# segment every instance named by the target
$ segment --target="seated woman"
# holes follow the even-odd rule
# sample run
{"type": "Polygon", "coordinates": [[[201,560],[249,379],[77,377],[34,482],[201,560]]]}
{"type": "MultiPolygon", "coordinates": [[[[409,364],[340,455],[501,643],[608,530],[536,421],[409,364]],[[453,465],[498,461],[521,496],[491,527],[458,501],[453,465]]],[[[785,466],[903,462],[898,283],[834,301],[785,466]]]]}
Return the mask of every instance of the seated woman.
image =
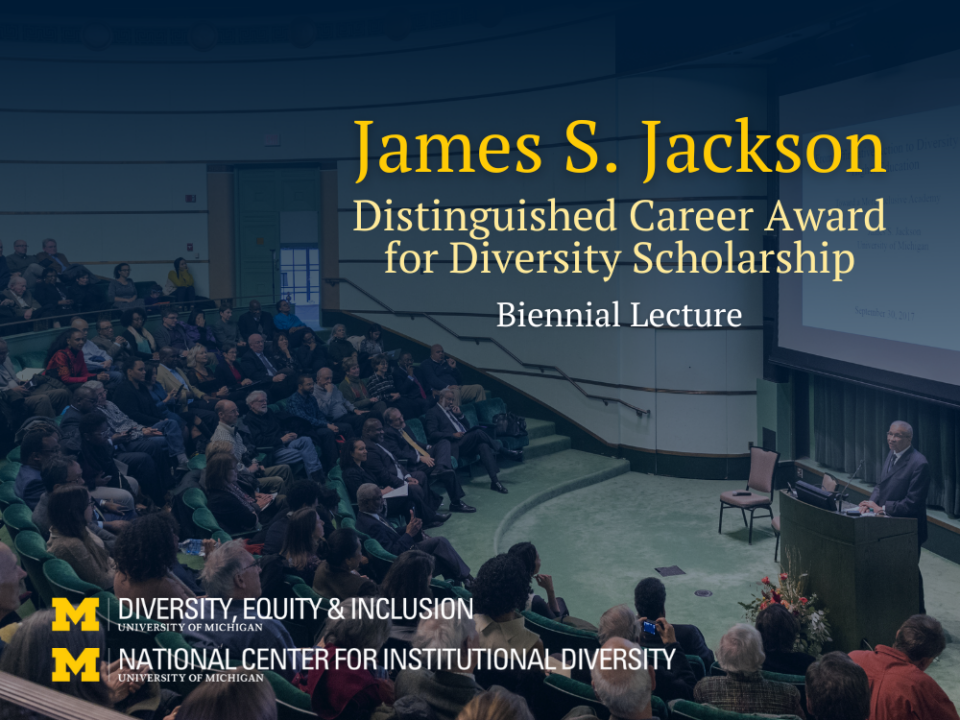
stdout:
{"type": "Polygon", "coordinates": [[[723,635],[716,653],[717,661],[727,675],[705,677],[698,682],[694,690],[694,702],[712,705],[723,710],[744,714],[792,715],[805,719],[806,717],[797,688],[793,685],[764,679],[761,672],[765,657],[760,633],[754,628],[745,624],[737,624],[723,635]]]}
{"type": "Polygon", "coordinates": [[[322,367],[329,367],[330,363],[328,359],[325,346],[321,343],[319,343],[314,332],[309,329],[303,332],[301,345],[296,351],[295,356],[302,372],[315,377],[318,370],[322,367]]]}
{"type": "MultiPolygon", "coordinates": [[[[405,417],[416,418],[423,414],[428,408],[426,399],[416,399],[404,398],[395,386],[393,377],[389,370],[389,364],[385,355],[375,355],[370,358],[370,364],[373,374],[362,382],[370,396],[380,398],[387,406],[398,408],[405,417]]],[[[351,378],[348,372],[347,378],[351,378]]]]}
{"type": "Polygon", "coordinates": [[[342,365],[345,375],[344,379],[338,386],[345,399],[353,405],[356,409],[368,411],[377,416],[381,416],[388,405],[380,395],[372,395],[368,390],[365,381],[360,379],[360,369],[357,360],[352,357],[344,359],[342,365]]]}
{"type": "Polygon", "coordinates": [[[765,658],[762,670],[784,674],[804,676],[809,665],[815,661],[814,657],[806,653],[793,651],[800,628],[799,622],[790,610],[779,604],[772,604],[758,614],[754,625],[762,637],[765,658]]]}
{"type": "MultiPolygon", "coordinates": [[[[175,714],[167,716],[179,720],[210,720],[214,718],[230,718],[230,720],[277,720],[278,716],[276,694],[267,680],[245,680],[205,681],[196,689],[191,692],[177,709],[175,714]]],[[[240,673],[225,676],[231,678],[242,678],[240,673]]]]}
{"type": "Polygon", "coordinates": [[[238,485],[237,462],[233,455],[220,454],[208,458],[205,470],[205,479],[207,499],[207,506],[223,530],[231,535],[253,530],[258,527],[261,507],[247,496],[238,485]]]}
{"type": "Polygon", "coordinates": [[[120,263],[113,270],[114,279],[110,281],[107,291],[107,299],[117,309],[125,310],[136,307],[143,308],[143,300],[138,297],[138,293],[135,283],[129,278],[131,270],[129,265],[125,263],[120,263]]]}
{"type": "MultiPolygon", "coordinates": [[[[294,679],[293,684],[311,696],[311,703],[315,713],[326,720],[367,719],[381,703],[392,705],[394,697],[393,683],[383,677],[382,669],[371,665],[351,670],[351,663],[331,661],[327,663],[315,663],[317,669],[299,673],[294,679]]],[[[324,626],[319,646],[325,648],[327,658],[346,657],[346,653],[337,653],[338,649],[360,651],[363,657],[367,657],[366,649],[378,653],[389,636],[391,624],[390,619],[370,618],[369,612],[364,612],[357,598],[349,598],[338,607],[343,611],[340,618],[330,617],[324,626]]]]}
{"type": "Polygon", "coordinates": [[[276,330],[287,331],[291,338],[295,337],[300,333],[308,329],[306,325],[294,314],[291,311],[291,304],[286,300],[280,300],[276,305],[277,314],[273,318],[273,322],[276,330]]]}
{"type": "MultiPolygon", "coordinates": [[[[117,598],[135,601],[142,599],[148,604],[153,600],[163,598],[175,598],[184,599],[196,597],[195,593],[174,573],[174,569],[180,567],[177,559],[178,548],[177,523],[169,513],[153,513],[144,516],[126,525],[117,537],[114,554],[117,569],[112,589],[117,598]]],[[[171,617],[175,621],[180,619],[171,617]]]]}
{"type": "Polygon", "coordinates": [[[537,584],[547,592],[547,601],[535,593],[531,592],[525,609],[530,610],[544,617],[582,629],[596,632],[597,628],[586,621],[571,617],[563,599],[556,597],[552,576],[541,574],[541,559],[535,546],[529,542],[521,542],[510,547],[507,553],[515,556],[521,560],[537,584]]]}
{"type": "Polygon", "coordinates": [[[318,549],[324,537],[324,523],[314,508],[306,507],[293,512],[289,518],[282,548],[280,554],[284,560],[285,573],[300,577],[307,585],[312,583],[321,561],[317,554],[318,549]]]}
{"type": "Polygon", "coordinates": [[[73,310],[78,313],[96,312],[105,308],[105,303],[102,297],[95,288],[96,282],[90,272],[82,272],[77,277],[75,283],[66,288],[67,297],[73,301],[73,310]]]}
{"type": "Polygon", "coordinates": [[[64,485],[55,489],[49,498],[48,510],[51,526],[47,549],[53,555],[69,563],[80,579],[109,591],[113,589],[116,566],[106,549],[103,541],[89,530],[88,526],[93,516],[92,500],[86,487],[79,485],[64,485]]]}
{"type": "Polygon", "coordinates": [[[253,381],[244,375],[240,365],[237,361],[237,347],[233,345],[227,345],[223,347],[222,362],[218,363],[214,376],[215,383],[220,387],[227,387],[230,392],[234,392],[253,384],[253,381]]]}
{"type": "Polygon", "coordinates": [[[356,532],[349,528],[341,528],[330,534],[319,549],[322,560],[317,569],[312,582],[313,589],[322,597],[344,599],[351,597],[362,597],[375,595],[377,591],[377,584],[357,571],[363,560],[361,541],[356,532]]]}
{"type": "MultiPolygon", "coordinates": [[[[272,352],[267,353],[267,357],[278,372],[285,375],[294,377],[300,375],[304,371],[299,360],[299,353],[291,353],[289,336],[286,332],[278,332],[274,340],[272,352]]],[[[309,329],[306,333],[312,333],[309,329]]]]}
{"type": "Polygon", "coordinates": [[[144,325],[146,318],[145,309],[137,307],[133,307],[124,311],[121,317],[121,326],[126,328],[122,334],[128,345],[129,351],[144,360],[159,360],[159,349],[154,338],[150,332],[145,329],[144,325]]]}
{"type": "Polygon", "coordinates": [[[539,636],[526,628],[520,610],[524,608],[532,590],[527,568],[519,558],[510,554],[499,554],[482,565],[471,588],[475,613],[474,617],[480,637],[480,648],[513,650],[533,650],[542,654],[545,648],[539,636]]]}
{"type": "Polygon", "coordinates": [[[11,306],[16,317],[26,320],[37,319],[41,314],[41,306],[27,288],[27,281],[21,276],[17,275],[10,278],[7,288],[2,293],[4,299],[2,304],[11,306]]]}
{"type": "Polygon", "coordinates": [[[224,384],[218,382],[214,373],[208,368],[209,354],[204,344],[198,343],[189,349],[186,354],[187,380],[193,385],[208,394],[220,398],[226,397],[230,391],[224,384]]]}
{"type": "Polygon", "coordinates": [[[171,305],[169,298],[162,294],[162,289],[158,284],[154,283],[149,289],[147,296],[143,300],[145,308],[149,314],[159,315],[171,305]]]}
{"type": "Polygon", "coordinates": [[[398,556],[391,566],[380,586],[379,597],[391,600],[393,604],[393,625],[390,636],[390,647],[411,647],[411,641],[419,623],[420,603],[423,599],[432,600],[433,594],[430,588],[430,583],[434,573],[434,558],[427,553],[412,548],[398,556]]]}
{"type": "Polygon", "coordinates": [[[187,261],[183,258],[179,257],[173,263],[175,269],[168,272],[165,294],[172,297],[175,302],[191,302],[196,299],[194,280],[188,269],[187,261]]]}
{"type": "Polygon", "coordinates": [[[175,421],[183,428],[185,424],[184,419],[179,416],[175,411],[178,406],[176,398],[177,393],[174,391],[167,392],[157,381],[157,368],[153,363],[145,365],[145,376],[144,383],[158,410],[163,413],[164,417],[175,421]]]}
{"type": "Polygon", "coordinates": [[[343,378],[344,372],[342,365],[343,360],[352,356],[357,352],[355,347],[346,339],[346,329],[345,325],[338,323],[333,326],[330,337],[327,342],[327,347],[326,349],[331,368],[334,372],[334,376],[338,382],[343,378]]]}
{"type": "Polygon", "coordinates": [[[57,270],[51,267],[43,270],[42,281],[33,286],[33,294],[36,302],[40,304],[41,310],[45,317],[59,316],[74,311],[74,303],[67,294],[67,288],[59,283],[57,270]]]}
{"type": "Polygon", "coordinates": [[[364,356],[369,357],[382,354],[384,352],[381,339],[382,329],[379,324],[374,323],[368,327],[365,333],[358,349],[359,356],[362,360],[364,356]]]}
{"type": "Polygon", "coordinates": [[[45,375],[55,378],[72,390],[77,388],[89,380],[97,379],[101,382],[108,382],[110,378],[108,372],[101,372],[97,374],[89,372],[83,355],[82,349],[86,340],[86,331],[70,328],[61,333],[51,345],[48,350],[45,366],[45,375]]]}
{"type": "Polygon", "coordinates": [[[202,309],[195,307],[190,312],[186,323],[188,348],[200,343],[210,352],[217,354],[220,352],[214,335],[211,329],[207,327],[205,314],[202,309]]]}

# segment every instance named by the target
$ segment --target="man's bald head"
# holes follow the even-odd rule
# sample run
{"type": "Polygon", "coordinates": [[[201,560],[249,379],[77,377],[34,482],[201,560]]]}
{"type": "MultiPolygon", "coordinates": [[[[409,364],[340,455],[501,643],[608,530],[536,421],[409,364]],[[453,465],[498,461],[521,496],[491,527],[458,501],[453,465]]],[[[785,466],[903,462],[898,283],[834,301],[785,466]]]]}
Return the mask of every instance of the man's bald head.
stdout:
{"type": "Polygon", "coordinates": [[[635,643],[619,637],[613,637],[603,644],[597,666],[592,672],[592,684],[599,700],[609,709],[612,715],[629,720],[636,718],[648,717],[653,687],[652,673],[643,667],[641,648],[635,643]]]}
{"type": "Polygon", "coordinates": [[[438,362],[442,362],[444,355],[444,351],[442,345],[436,344],[431,346],[430,351],[430,357],[433,361],[438,362]]]}

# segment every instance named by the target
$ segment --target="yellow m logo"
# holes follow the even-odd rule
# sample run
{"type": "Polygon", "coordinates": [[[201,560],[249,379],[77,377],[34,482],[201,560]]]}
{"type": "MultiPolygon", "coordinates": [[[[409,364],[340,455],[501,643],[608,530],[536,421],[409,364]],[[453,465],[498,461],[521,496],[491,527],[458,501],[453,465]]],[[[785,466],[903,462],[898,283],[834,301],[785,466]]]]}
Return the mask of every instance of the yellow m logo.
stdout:
{"type": "Polygon", "coordinates": [[[78,658],[74,658],[66,648],[52,648],[52,656],[56,662],[52,678],[52,682],[69,682],[72,674],[76,675],[82,672],[81,681],[86,682],[99,682],[98,661],[100,653],[100,648],[88,648],[83,651],[78,658]]]}
{"type": "Polygon", "coordinates": [[[81,623],[81,631],[99,631],[99,623],[96,618],[96,610],[99,606],[99,598],[85,598],[75,609],[66,598],[53,598],[52,603],[55,610],[55,619],[52,624],[52,631],[69,631],[71,627],[71,621],[75,624],[81,623]]]}

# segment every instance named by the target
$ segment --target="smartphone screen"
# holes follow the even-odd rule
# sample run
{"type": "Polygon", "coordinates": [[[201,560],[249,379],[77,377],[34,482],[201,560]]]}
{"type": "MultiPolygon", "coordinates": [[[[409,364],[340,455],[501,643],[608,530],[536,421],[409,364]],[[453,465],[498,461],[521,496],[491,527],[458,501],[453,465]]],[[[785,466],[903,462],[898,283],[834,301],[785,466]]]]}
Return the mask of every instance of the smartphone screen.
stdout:
{"type": "Polygon", "coordinates": [[[657,635],[657,629],[655,623],[647,621],[643,621],[642,626],[643,632],[649,635],[657,635]]]}

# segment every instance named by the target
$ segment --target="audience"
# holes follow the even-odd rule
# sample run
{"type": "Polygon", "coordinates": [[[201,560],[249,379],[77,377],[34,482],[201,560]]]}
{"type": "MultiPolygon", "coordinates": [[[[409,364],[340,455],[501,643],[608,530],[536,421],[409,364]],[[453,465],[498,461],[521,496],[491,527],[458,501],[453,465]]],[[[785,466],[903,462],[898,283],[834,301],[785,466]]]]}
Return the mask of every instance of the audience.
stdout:
{"type": "Polygon", "coordinates": [[[151,333],[144,328],[146,317],[145,312],[142,308],[135,307],[124,310],[120,322],[121,326],[126,328],[122,335],[130,352],[144,360],[159,360],[158,346],[151,333]]]}
{"type": "Polygon", "coordinates": [[[175,519],[168,513],[154,513],[142,517],[126,525],[117,537],[113,556],[117,568],[112,589],[117,598],[134,601],[143,600],[148,604],[155,599],[177,598],[185,600],[197,595],[173,570],[180,567],[177,557],[178,549],[178,529],[175,519]]]}
{"type": "Polygon", "coordinates": [[[269,383],[268,392],[272,398],[284,398],[293,393],[296,381],[293,377],[289,378],[278,370],[269,360],[264,353],[264,337],[256,333],[249,336],[248,341],[249,351],[241,358],[240,363],[243,374],[255,382],[269,383]]]}
{"type": "Polygon", "coordinates": [[[72,302],[72,311],[80,313],[87,313],[104,309],[105,303],[95,288],[96,279],[88,272],[82,272],[77,275],[75,283],[66,287],[66,295],[72,302]]]}
{"type": "Polygon", "coordinates": [[[317,381],[315,387],[312,381],[309,385],[313,390],[303,390],[298,387],[298,392],[305,393],[312,392],[315,403],[319,408],[320,416],[333,430],[347,437],[360,434],[369,411],[360,410],[346,400],[341,391],[333,381],[333,371],[329,368],[321,368],[317,373],[317,381]]]}
{"type": "MultiPolygon", "coordinates": [[[[820,720],[868,720],[871,716],[871,694],[870,683],[864,670],[843,652],[831,652],[809,665],[806,671],[805,679],[806,708],[810,716],[820,720]]],[[[917,714],[912,716],[918,719],[924,716],[917,714]]],[[[904,714],[896,717],[909,717],[904,714]]]]}
{"type": "Polygon", "coordinates": [[[765,658],[760,633],[749,625],[737,624],[722,637],[716,654],[720,667],[726,672],[725,676],[705,677],[698,682],[694,691],[695,702],[712,705],[721,709],[739,713],[774,714],[793,714],[805,720],[805,714],[800,701],[800,694],[795,686],[763,679],[761,669],[765,658]]]}
{"type": "Polygon", "coordinates": [[[220,455],[208,458],[205,469],[205,475],[207,506],[223,530],[230,534],[242,533],[256,529],[259,524],[260,511],[269,503],[269,496],[258,496],[256,503],[238,486],[237,463],[233,455],[220,455]]]}
{"type": "Polygon", "coordinates": [[[535,546],[529,542],[521,542],[510,547],[508,553],[516,556],[522,561],[537,584],[546,591],[548,597],[545,602],[538,594],[531,592],[525,608],[543,616],[575,627],[593,632],[597,631],[596,627],[586,621],[571,617],[563,598],[557,598],[555,593],[552,576],[540,573],[541,561],[539,554],[535,546]]]}
{"type": "MultiPolygon", "coordinates": [[[[276,464],[292,465],[298,462],[303,462],[309,478],[316,482],[324,482],[325,476],[317,451],[312,440],[307,437],[299,437],[296,432],[285,431],[277,414],[268,407],[267,395],[264,391],[256,390],[247,396],[246,403],[249,410],[244,420],[250,444],[263,452],[265,448],[269,448],[267,461],[276,464]]],[[[327,433],[328,443],[333,446],[328,448],[326,452],[335,454],[336,443],[331,432],[327,433]]]]}
{"type": "MultiPolygon", "coordinates": [[[[490,489],[505,494],[509,491],[500,482],[498,477],[499,469],[496,458],[499,443],[478,427],[473,427],[454,402],[454,394],[449,388],[440,392],[438,403],[423,416],[423,425],[429,442],[436,444],[446,439],[450,444],[452,456],[459,459],[461,455],[479,454],[483,465],[490,477],[490,489]]],[[[500,447],[500,453],[510,459],[522,461],[523,456],[521,451],[506,450],[500,447]]]]}
{"type": "MultiPolygon", "coordinates": [[[[253,609],[245,610],[245,599],[258,599],[261,595],[260,572],[259,562],[244,547],[240,541],[232,541],[221,546],[207,555],[200,579],[206,594],[204,604],[204,621],[185,625],[183,636],[194,647],[229,649],[232,656],[239,658],[246,648],[283,651],[295,649],[295,645],[289,633],[279,620],[262,616],[253,609]],[[229,604],[210,601],[215,599],[234,601],[229,604]]],[[[277,671],[289,679],[295,674],[294,669],[277,671]]],[[[298,667],[298,654],[289,654],[294,668],[298,667]]]]}
{"type": "MultiPolygon", "coordinates": [[[[634,592],[634,603],[638,616],[653,620],[665,617],[666,589],[662,581],[655,577],[648,577],[639,581],[634,592]]],[[[707,645],[702,633],[695,625],[675,624],[673,626],[677,640],[686,655],[696,655],[700,657],[708,673],[715,660],[714,653],[707,645]]]]}
{"type": "Polygon", "coordinates": [[[759,613],[755,622],[755,627],[760,633],[763,640],[763,649],[766,657],[763,666],[763,670],[777,673],[793,675],[803,675],[815,658],[809,654],[793,650],[800,628],[799,622],[793,613],[780,604],[773,603],[759,613]]]}
{"type": "Polygon", "coordinates": [[[123,356],[129,354],[129,343],[123,335],[116,336],[112,321],[108,318],[101,318],[96,322],[98,334],[91,340],[95,345],[105,352],[115,361],[121,360],[123,356]]]}
{"type": "Polygon", "coordinates": [[[324,523],[320,518],[316,510],[312,508],[302,508],[290,514],[286,529],[283,545],[279,554],[283,559],[286,574],[299,576],[305,584],[312,584],[321,561],[317,554],[318,549],[324,537],[324,523]]]}
{"type": "MultiPolygon", "coordinates": [[[[449,610],[420,621],[411,640],[412,647],[424,651],[433,651],[427,656],[432,659],[430,667],[400,670],[395,682],[395,696],[397,701],[409,696],[422,698],[432,710],[437,720],[454,720],[469,702],[485,691],[475,680],[476,656],[471,651],[479,647],[479,638],[474,620],[470,617],[449,610]],[[451,649],[452,653],[436,652],[451,649]],[[451,616],[448,620],[444,615],[451,616]]],[[[453,603],[448,599],[439,603],[453,603]]]]}
{"type": "Polygon", "coordinates": [[[436,403],[436,398],[432,392],[426,389],[414,372],[413,354],[404,351],[399,357],[396,367],[392,369],[394,385],[402,397],[411,400],[423,400],[424,408],[428,409],[436,403]]]}
{"type": "Polygon", "coordinates": [[[420,446],[408,432],[403,413],[398,408],[388,408],[384,414],[384,434],[380,445],[398,461],[406,461],[406,469],[440,481],[445,487],[450,503],[450,512],[474,513],[477,509],[466,504],[462,500],[465,494],[456,473],[452,467],[449,441],[444,439],[433,445],[427,444],[425,448],[420,446]]]}
{"type": "MultiPolygon", "coordinates": [[[[28,574],[20,567],[18,557],[10,547],[0,542],[0,619],[5,619],[17,612],[21,606],[23,599],[29,594],[26,589],[25,580],[28,574]]],[[[5,654],[4,649],[20,628],[20,622],[14,620],[0,627],[0,661],[5,654]]]]}
{"type": "MultiPolygon", "coordinates": [[[[175,716],[177,720],[218,720],[223,717],[232,720],[277,720],[277,711],[276,696],[268,681],[229,680],[216,682],[208,681],[203,683],[189,695],[179,708],[175,716]]],[[[174,716],[169,716],[164,720],[171,720],[174,716]]]]}
{"type": "Polygon", "coordinates": [[[237,346],[228,344],[222,347],[221,363],[219,362],[214,373],[215,387],[221,388],[226,387],[230,393],[235,393],[253,384],[253,381],[245,376],[240,365],[237,361],[237,346]]]}
{"type": "Polygon", "coordinates": [[[525,606],[531,590],[530,577],[525,566],[515,555],[499,554],[485,562],[481,567],[472,586],[474,617],[479,635],[480,648],[531,651],[544,655],[544,646],[539,636],[525,627],[524,619],[520,612],[525,606]]]}
{"type": "Polygon", "coordinates": [[[252,334],[259,334],[267,340],[272,340],[276,330],[270,314],[261,309],[261,303],[257,300],[251,300],[249,304],[249,310],[238,319],[238,327],[240,338],[237,344],[241,346],[246,345],[247,338],[252,334]]]}
{"type": "Polygon", "coordinates": [[[0,339],[0,395],[6,416],[17,419],[9,425],[16,427],[25,417],[32,416],[55,417],[70,403],[70,391],[64,388],[59,388],[48,382],[46,376],[42,374],[37,375],[28,382],[19,381],[15,368],[9,356],[9,349],[6,340],[0,339]],[[17,407],[22,403],[26,410],[21,410],[17,407]]]}
{"type": "Polygon", "coordinates": [[[391,640],[398,641],[408,649],[414,632],[418,625],[423,600],[433,601],[433,595],[430,585],[434,571],[434,560],[430,555],[417,549],[411,549],[402,553],[393,561],[380,586],[378,597],[392,601],[393,627],[391,631],[391,640]]]}
{"type": "Polygon", "coordinates": [[[462,378],[455,359],[446,355],[441,344],[431,346],[429,358],[420,364],[420,370],[426,385],[436,394],[445,389],[451,390],[454,394],[454,405],[459,406],[466,402],[482,401],[486,399],[486,393],[481,385],[462,385],[462,378]]]}
{"type": "Polygon", "coordinates": [[[300,333],[308,329],[306,325],[296,315],[291,312],[292,309],[290,303],[286,300],[280,300],[276,305],[277,314],[272,318],[274,327],[278,331],[288,331],[291,337],[296,333],[300,333]]]}
{"type": "MultiPolygon", "coordinates": [[[[303,508],[315,510],[319,507],[319,495],[322,488],[316,483],[311,481],[299,480],[292,483],[288,489],[285,498],[286,507],[284,512],[278,513],[264,530],[262,538],[263,547],[261,555],[275,555],[280,553],[286,536],[286,529],[293,513],[303,508]]],[[[308,583],[312,583],[312,579],[308,583]]]]}
{"type": "MultiPolygon", "coordinates": [[[[14,243],[14,253],[6,257],[8,269],[11,274],[16,274],[24,276],[27,269],[31,264],[34,264],[34,257],[27,255],[27,243],[23,240],[16,240],[14,243]]],[[[35,281],[37,275],[30,274],[31,279],[35,281]]]]}
{"type": "Polygon", "coordinates": [[[51,494],[48,507],[50,522],[50,535],[47,545],[48,552],[70,564],[80,579],[106,589],[113,589],[116,567],[102,540],[91,532],[88,527],[93,518],[91,498],[87,488],[77,485],[61,485],[51,494]]]}
{"type": "Polygon", "coordinates": [[[368,326],[357,348],[361,361],[364,357],[371,358],[384,352],[383,346],[381,338],[382,332],[382,327],[378,324],[374,323],[368,326]]]}
{"type": "Polygon", "coordinates": [[[46,317],[52,317],[62,315],[73,310],[73,302],[68,296],[65,287],[59,281],[57,270],[51,267],[45,269],[42,274],[42,281],[33,286],[33,297],[40,306],[41,313],[46,317]]]}
{"type": "MultiPolygon", "coordinates": [[[[316,334],[312,330],[308,329],[302,332],[301,346],[296,350],[295,357],[301,372],[315,377],[320,368],[330,366],[325,346],[317,341],[316,334]]],[[[282,333],[277,336],[278,345],[283,337],[289,343],[286,335],[282,333]]]]}
{"type": "Polygon", "coordinates": [[[493,686],[487,691],[477,696],[467,704],[458,716],[458,720],[533,720],[533,716],[525,699],[519,695],[511,692],[500,686],[493,686]]]}
{"type": "Polygon", "coordinates": [[[941,623],[928,615],[919,614],[908,618],[898,630],[892,647],[878,644],[872,651],[859,650],[850,653],[850,659],[865,670],[871,689],[870,720],[905,720],[909,719],[940,720],[956,720],[958,714],[954,705],[939,685],[925,672],[946,648],[946,639],[941,623]]]}
{"type": "Polygon", "coordinates": [[[342,360],[342,366],[345,376],[339,386],[340,390],[344,397],[358,409],[367,411],[380,418],[387,406],[380,396],[371,395],[368,390],[365,381],[360,379],[360,369],[356,358],[350,357],[342,360]]]}
{"type": "Polygon", "coordinates": [[[339,718],[368,718],[381,703],[392,704],[394,700],[393,683],[382,677],[378,668],[367,666],[353,670],[346,661],[336,662],[337,650],[372,650],[378,653],[389,636],[391,623],[389,619],[373,618],[362,610],[356,598],[347,598],[340,606],[342,618],[329,617],[323,630],[320,645],[327,653],[328,663],[315,663],[318,667],[298,675],[293,683],[311,696],[313,709],[319,717],[328,720],[339,718]]]}
{"type": "Polygon", "coordinates": [[[174,301],[180,303],[191,302],[196,299],[196,295],[193,278],[189,271],[187,262],[183,257],[178,257],[173,264],[174,269],[168,272],[165,294],[173,297],[174,301]]]}
{"type": "Polygon", "coordinates": [[[120,263],[113,270],[114,279],[110,281],[107,290],[107,300],[113,304],[114,308],[125,310],[136,307],[143,308],[143,300],[138,297],[138,291],[136,285],[130,278],[131,269],[127,263],[120,263]]]}
{"type": "Polygon", "coordinates": [[[72,390],[93,378],[104,383],[109,381],[110,377],[107,372],[92,373],[88,371],[82,350],[86,340],[86,335],[85,331],[70,328],[61,333],[49,349],[45,365],[45,374],[59,381],[72,390]]]}
{"type": "Polygon", "coordinates": [[[169,347],[179,352],[183,352],[193,346],[188,337],[187,326],[179,320],[179,312],[174,308],[161,311],[161,324],[152,335],[157,348],[164,348],[169,347]]]}
{"type": "Polygon", "coordinates": [[[635,643],[619,637],[608,639],[602,646],[601,655],[606,661],[600,660],[592,673],[592,682],[597,698],[610,712],[610,720],[637,720],[643,718],[652,718],[652,707],[653,681],[649,668],[631,668],[626,661],[618,661],[615,653],[621,652],[628,653],[639,648],[635,643]]]}
{"type": "Polygon", "coordinates": [[[186,379],[188,383],[207,395],[222,399],[230,396],[230,388],[225,384],[219,382],[214,373],[209,368],[208,364],[210,356],[205,346],[197,344],[187,350],[185,355],[186,379]]]}
{"type": "Polygon", "coordinates": [[[15,479],[15,493],[31,510],[35,509],[40,498],[44,491],[41,470],[47,460],[59,454],[60,448],[58,433],[55,428],[48,426],[42,426],[37,429],[27,433],[24,437],[20,447],[20,456],[21,466],[15,479]]]}
{"type": "Polygon", "coordinates": [[[42,241],[42,251],[34,257],[34,264],[29,266],[24,274],[28,276],[32,275],[39,280],[45,270],[52,268],[65,283],[72,283],[80,274],[89,272],[84,266],[71,264],[63,253],[58,252],[57,241],[50,237],[42,241]]]}
{"type": "Polygon", "coordinates": [[[114,366],[113,357],[89,339],[89,323],[81,317],[72,317],[70,327],[83,333],[84,343],[81,349],[87,369],[91,373],[97,373],[106,372],[109,377],[108,385],[113,387],[123,379],[121,374],[114,366]]]}
{"type": "MultiPolygon", "coordinates": [[[[49,501],[53,492],[60,486],[73,485],[85,487],[81,468],[76,460],[68,456],[54,455],[44,463],[41,473],[44,491],[33,511],[32,520],[44,538],[49,538],[50,525],[49,510],[49,501]]],[[[102,540],[107,550],[112,554],[117,534],[126,524],[122,521],[106,521],[99,511],[101,507],[116,514],[122,514],[122,508],[114,503],[100,500],[93,507],[93,517],[87,526],[91,532],[102,540]]]]}
{"type": "Polygon", "coordinates": [[[174,393],[178,400],[181,416],[195,415],[201,417],[204,423],[211,426],[216,424],[215,406],[217,398],[202,391],[188,380],[183,358],[175,351],[170,348],[163,348],[158,355],[159,363],[157,377],[158,381],[167,393],[174,393]]]}
{"type": "Polygon", "coordinates": [[[385,355],[373,355],[369,360],[373,373],[365,382],[368,393],[372,396],[378,397],[390,407],[399,408],[406,416],[417,417],[427,409],[428,405],[425,400],[419,399],[413,400],[402,397],[394,383],[392,373],[389,372],[389,364],[385,355]]]}
{"type": "Polygon", "coordinates": [[[217,340],[211,328],[207,326],[205,312],[199,307],[194,307],[190,312],[185,326],[187,338],[187,343],[186,347],[192,347],[198,343],[204,346],[209,352],[218,353],[219,347],[217,340]]]}
{"type": "Polygon", "coordinates": [[[233,455],[238,465],[238,469],[257,474],[259,478],[259,485],[271,492],[279,492],[283,486],[292,476],[290,467],[284,463],[263,468],[256,459],[257,454],[255,448],[248,450],[237,429],[239,414],[236,404],[228,400],[221,400],[216,406],[219,423],[210,441],[231,443],[233,450],[233,455]]]}
{"type": "Polygon", "coordinates": [[[319,550],[322,560],[313,579],[313,589],[322,597],[344,599],[352,597],[370,596],[377,594],[377,584],[357,571],[363,560],[362,547],[359,536],[352,528],[340,528],[329,535],[319,550]]]}
{"type": "MultiPolygon", "coordinates": [[[[139,486],[131,477],[122,476],[114,459],[115,449],[111,441],[111,435],[106,416],[97,409],[86,412],[76,424],[79,451],[77,457],[87,489],[93,498],[114,504],[110,507],[101,505],[106,512],[106,517],[111,520],[127,520],[136,518],[136,498],[139,486]]],[[[118,458],[141,476],[141,480],[155,472],[149,456],[144,453],[121,453],[118,458]]],[[[88,402],[87,397],[79,393],[86,388],[77,391],[84,403],[88,402]]]]}
{"type": "MultiPolygon", "coordinates": [[[[290,377],[295,377],[302,373],[301,365],[296,354],[291,351],[290,344],[290,338],[286,332],[278,332],[272,344],[272,350],[267,353],[269,359],[272,365],[279,370],[281,374],[290,377]]],[[[312,377],[314,373],[308,373],[312,377]]]]}
{"type": "Polygon", "coordinates": [[[219,319],[210,328],[219,347],[222,347],[228,344],[237,345],[240,340],[238,322],[233,319],[233,308],[229,305],[221,304],[219,311],[219,319]]]}
{"type": "Polygon", "coordinates": [[[27,288],[27,282],[23,277],[15,275],[10,278],[6,289],[2,293],[5,304],[9,301],[17,318],[29,321],[42,316],[40,303],[35,300],[32,294],[27,288]]]}
{"type": "Polygon", "coordinates": [[[335,375],[342,379],[344,374],[342,363],[344,359],[349,358],[357,352],[356,348],[346,339],[346,329],[345,325],[338,323],[332,327],[330,336],[327,342],[326,352],[335,375]]]}

